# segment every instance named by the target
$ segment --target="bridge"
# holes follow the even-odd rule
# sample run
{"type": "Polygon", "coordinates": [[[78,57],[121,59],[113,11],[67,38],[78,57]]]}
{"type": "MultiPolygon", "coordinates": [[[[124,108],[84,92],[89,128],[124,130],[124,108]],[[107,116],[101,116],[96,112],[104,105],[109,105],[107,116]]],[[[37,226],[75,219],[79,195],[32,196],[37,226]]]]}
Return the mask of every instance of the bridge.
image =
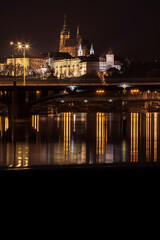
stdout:
{"type": "Polygon", "coordinates": [[[146,108],[154,104],[157,110],[159,108],[160,96],[160,79],[156,78],[157,79],[131,79],[127,78],[123,79],[119,78],[120,79],[108,79],[105,83],[94,79],[90,81],[70,80],[44,80],[30,79],[26,80],[25,86],[22,79],[10,79],[4,80],[0,79],[0,103],[1,107],[7,105],[11,118],[15,118],[28,116],[32,109],[37,109],[43,106],[53,105],[63,110],[67,107],[71,109],[70,104],[74,103],[74,106],[79,104],[87,106],[91,105],[100,104],[105,106],[111,108],[125,109],[128,103],[133,106],[137,103],[141,104],[146,108]]]}

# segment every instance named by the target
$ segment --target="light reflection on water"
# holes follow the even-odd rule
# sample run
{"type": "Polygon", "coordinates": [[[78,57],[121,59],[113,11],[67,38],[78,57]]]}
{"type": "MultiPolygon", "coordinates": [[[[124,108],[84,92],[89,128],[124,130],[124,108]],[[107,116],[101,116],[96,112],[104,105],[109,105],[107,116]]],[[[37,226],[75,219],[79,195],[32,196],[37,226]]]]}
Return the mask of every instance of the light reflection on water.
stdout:
{"type": "Polygon", "coordinates": [[[159,152],[159,142],[160,136],[159,132],[160,124],[160,113],[132,113],[125,115],[114,113],[76,113],[66,112],[55,115],[53,114],[46,116],[33,115],[29,121],[20,122],[14,123],[9,121],[8,117],[4,117],[0,116],[0,166],[19,167],[25,167],[37,165],[59,165],[82,164],[91,164],[125,162],[155,162],[160,161],[159,152]]]}

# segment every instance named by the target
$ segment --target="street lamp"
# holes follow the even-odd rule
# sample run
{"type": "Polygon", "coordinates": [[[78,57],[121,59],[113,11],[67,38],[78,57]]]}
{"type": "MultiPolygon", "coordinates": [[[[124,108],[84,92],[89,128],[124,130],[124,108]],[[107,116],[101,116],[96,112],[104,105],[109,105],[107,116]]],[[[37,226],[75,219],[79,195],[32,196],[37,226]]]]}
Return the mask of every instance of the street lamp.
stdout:
{"type": "Polygon", "coordinates": [[[23,62],[24,72],[23,83],[25,86],[25,61],[26,49],[29,49],[30,45],[29,47],[29,44],[21,44],[19,41],[17,45],[20,50],[22,49],[23,51],[23,62]]]}
{"type": "MultiPolygon", "coordinates": [[[[23,52],[23,62],[24,72],[23,83],[25,86],[25,53],[26,49],[29,49],[30,48],[29,44],[24,44],[20,42],[16,42],[18,43],[16,45],[12,40],[10,43],[10,46],[16,46],[17,48],[21,50],[22,48],[23,52]]],[[[14,55],[14,74],[16,77],[16,59],[14,55]]]]}
{"type": "Polygon", "coordinates": [[[13,49],[13,53],[12,51],[11,53],[12,56],[10,57],[14,57],[14,77],[16,77],[16,63],[15,52],[14,45],[15,45],[13,41],[12,42],[11,40],[10,45],[13,49]]]}

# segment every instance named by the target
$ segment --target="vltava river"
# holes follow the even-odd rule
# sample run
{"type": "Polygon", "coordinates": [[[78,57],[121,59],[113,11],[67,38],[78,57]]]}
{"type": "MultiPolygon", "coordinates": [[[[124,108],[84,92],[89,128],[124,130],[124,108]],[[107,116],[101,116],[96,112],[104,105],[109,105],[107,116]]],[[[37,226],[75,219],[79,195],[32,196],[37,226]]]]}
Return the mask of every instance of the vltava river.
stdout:
{"type": "Polygon", "coordinates": [[[125,115],[114,113],[71,113],[67,112],[54,115],[53,114],[46,116],[33,115],[30,120],[16,122],[14,123],[9,121],[8,117],[0,116],[0,167],[25,167],[39,165],[59,165],[82,164],[88,164],[132,162],[160,162],[160,113],[132,113],[125,115]]]}

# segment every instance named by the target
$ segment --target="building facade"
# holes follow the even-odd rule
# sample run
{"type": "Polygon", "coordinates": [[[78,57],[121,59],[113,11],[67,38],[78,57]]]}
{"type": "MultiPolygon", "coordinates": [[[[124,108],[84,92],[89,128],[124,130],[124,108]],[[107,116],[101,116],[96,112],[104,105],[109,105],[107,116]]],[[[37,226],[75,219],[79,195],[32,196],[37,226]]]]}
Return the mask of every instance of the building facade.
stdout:
{"type": "Polygon", "coordinates": [[[82,52],[82,48],[80,46],[79,51],[79,55],[81,55],[77,57],[73,57],[69,54],[65,56],[64,54],[63,58],[59,55],[59,59],[54,58],[53,62],[52,60],[51,68],[54,69],[55,76],[58,78],[65,79],[63,78],[79,77],[87,74],[92,75],[98,75],[98,73],[107,73],[108,69],[115,68],[120,71],[121,69],[121,64],[119,61],[115,61],[113,52],[110,49],[107,53],[105,58],[101,58],[92,54],[89,55],[91,56],[82,56],[80,53],[82,52]]]}
{"type": "Polygon", "coordinates": [[[37,72],[42,68],[42,66],[46,64],[47,59],[47,55],[45,53],[44,55],[34,56],[26,56],[25,59],[23,57],[19,56],[8,58],[7,59],[7,65],[12,65],[14,69],[13,68],[12,75],[14,75],[15,74],[17,76],[22,75],[24,65],[25,63],[26,74],[32,72],[32,71],[37,72]],[[15,72],[16,70],[16,73],[15,72]]]}
{"type": "Polygon", "coordinates": [[[106,55],[106,71],[110,69],[111,68],[115,68],[120,71],[121,69],[121,65],[122,65],[120,61],[115,61],[115,57],[113,52],[112,49],[109,49],[109,50],[106,55]]]}
{"type": "Polygon", "coordinates": [[[4,73],[5,68],[5,66],[6,60],[4,59],[0,59],[0,75],[3,71],[4,73]]]}
{"type": "Polygon", "coordinates": [[[54,70],[55,76],[60,79],[68,78],[73,77],[77,77],[81,76],[80,69],[80,65],[81,59],[79,58],[70,58],[66,59],[63,59],[55,60],[52,65],[52,67],[54,70]]]}
{"type": "Polygon", "coordinates": [[[97,75],[99,71],[99,62],[98,58],[94,56],[84,57],[79,57],[73,58],[71,55],[70,57],[66,59],[62,59],[54,60],[52,63],[52,69],[54,69],[55,76],[59,79],[70,78],[75,77],[79,77],[87,74],[92,75],[97,75]]]}

